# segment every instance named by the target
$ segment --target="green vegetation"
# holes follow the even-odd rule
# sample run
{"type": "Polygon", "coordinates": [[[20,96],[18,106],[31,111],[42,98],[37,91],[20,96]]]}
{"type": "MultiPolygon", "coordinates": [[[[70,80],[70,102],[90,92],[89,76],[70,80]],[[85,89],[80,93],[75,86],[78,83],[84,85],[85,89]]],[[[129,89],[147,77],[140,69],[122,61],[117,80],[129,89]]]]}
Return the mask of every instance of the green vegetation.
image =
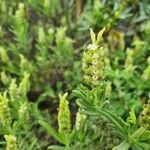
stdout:
{"type": "Polygon", "coordinates": [[[47,149],[62,150],[150,150],[150,45],[150,2],[147,0],[128,0],[124,1],[118,0],[28,0],[24,1],[20,0],[1,0],[0,3],[0,149],[5,150],[43,150],[47,149]]]}

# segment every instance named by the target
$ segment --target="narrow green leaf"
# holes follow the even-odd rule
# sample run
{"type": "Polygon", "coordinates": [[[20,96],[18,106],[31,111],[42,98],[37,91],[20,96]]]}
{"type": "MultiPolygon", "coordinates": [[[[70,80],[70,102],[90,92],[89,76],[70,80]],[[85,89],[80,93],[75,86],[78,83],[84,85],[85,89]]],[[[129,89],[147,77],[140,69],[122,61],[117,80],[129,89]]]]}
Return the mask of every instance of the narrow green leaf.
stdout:
{"type": "Polygon", "coordinates": [[[92,44],[94,44],[96,41],[96,37],[95,33],[94,33],[92,28],[90,28],[90,32],[92,44]]]}
{"type": "Polygon", "coordinates": [[[37,140],[38,139],[34,138],[33,139],[28,149],[29,150],[33,150],[37,143],[36,144],[37,140]]]}
{"type": "Polygon", "coordinates": [[[142,127],[140,128],[131,136],[133,139],[136,138],[138,139],[146,130],[146,129],[142,127]]]}
{"type": "Polygon", "coordinates": [[[133,107],[129,113],[130,114],[128,118],[127,119],[127,123],[130,124],[136,124],[136,117],[134,109],[136,107],[133,107]]]}
{"type": "Polygon", "coordinates": [[[116,127],[117,129],[118,127],[118,131],[119,130],[123,133],[124,133],[125,136],[125,130],[123,130],[127,127],[125,122],[119,117],[114,114],[112,114],[114,113],[110,111],[105,109],[102,109],[98,111],[109,120],[112,122],[110,123],[113,123],[116,127]]]}
{"type": "Polygon", "coordinates": [[[41,120],[38,121],[38,122],[48,133],[49,134],[52,136],[58,141],[63,144],[65,144],[65,143],[59,134],[47,123],[41,120]]]}
{"type": "Polygon", "coordinates": [[[100,30],[97,36],[97,39],[96,44],[98,45],[102,38],[102,36],[106,28],[105,27],[101,30],[100,30]]]}
{"type": "Polygon", "coordinates": [[[73,92],[75,95],[76,96],[84,100],[87,100],[86,96],[81,90],[77,89],[78,90],[73,90],[73,92]]]}

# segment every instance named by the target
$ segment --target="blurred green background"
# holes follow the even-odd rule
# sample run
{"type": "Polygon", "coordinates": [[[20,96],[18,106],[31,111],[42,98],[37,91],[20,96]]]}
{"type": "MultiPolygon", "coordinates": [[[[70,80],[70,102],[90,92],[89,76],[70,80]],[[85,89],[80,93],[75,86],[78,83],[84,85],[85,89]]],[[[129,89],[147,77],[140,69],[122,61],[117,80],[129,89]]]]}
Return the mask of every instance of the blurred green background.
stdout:
{"type": "MultiPolygon", "coordinates": [[[[52,143],[57,143],[47,135],[39,126],[37,122],[39,118],[43,117],[57,128],[57,120],[58,96],[60,92],[69,92],[68,100],[70,103],[72,123],[74,124],[77,107],[72,92],[79,84],[83,83],[82,60],[82,55],[87,46],[90,42],[90,38],[89,29],[92,28],[97,34],[103,27],[107,27],[103,37],[104,46],[106,51],[105,66],[106,79],[111,82],[112,89],[112,93],[110,101],[111,106],[119,116],[126,118],[128,112],[134,105],[139,106],[137,112],[138,114],[143,104],[149,100],[150,84],[150,4],[149,0],[61,0],[7,0],[1,0],[0,3],[0,91],[2,95],[7,89],[7,97],[10,101],[10,109],[12,116],[13,127],[16,121],[16,131],[13,131],[18,138],[18,142],[21,150],[47,149],[46,147],[52,143]],[[27,119],[22,125],[18,112],[20,109],[25,111],[29,115],[30,121],[27,119]]],[[[3,128],[0,120],[0,148],[4,148],[6,143],[4,141],[3,135],[10,133],[10,130],[3,128]]],[[[95,139],[89,141],[89,137],[85,142],[85,149],[94,149],[99,149],[99,143],[95,142],[95,139]]]]}

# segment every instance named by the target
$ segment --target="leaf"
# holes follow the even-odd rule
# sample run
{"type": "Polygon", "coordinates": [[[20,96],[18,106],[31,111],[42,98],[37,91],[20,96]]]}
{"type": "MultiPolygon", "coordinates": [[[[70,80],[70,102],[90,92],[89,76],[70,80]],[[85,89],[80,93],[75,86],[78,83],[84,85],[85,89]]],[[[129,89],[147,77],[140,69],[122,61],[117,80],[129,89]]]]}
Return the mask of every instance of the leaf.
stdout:
{"type": "Polygon", "coordinates": [[[76,139],[77,134],[76,130],[72,130],[72,131],[69,138],[71,143],[72,142],[76,139]]]}
{"type": "Polygon", "coordinates": [[[45,121],[39,120],[38,122],[48,133],[49,134],[52,136],[58,141],[63,144],[65,144],[64,140],[63,140],[59,134],[47,123],[45,121]]]}
{"type": "Polygon", "coordinates": [[[33,150],[37,143],[36,144],[37,140],[36,138],[33,138],[31,144],[29,146],[28,150],[33,150]]]}
{"type": "Polygon", "coordinates": [[[134,109],[134,106],[129,113],[130,115],[127,119],[127,123],[132,124],[136,124],[136,117],[134,109]]]}
{"type": "Polygon", "coordinates": [[[144,135],[144,133],[146,130],[147,129],[142,127],[138,129],[131,137],[134,139],[137,138],[135,139],[139,139],[139,138],[143,133],[144,135]]]}
{"type": "Polygon", "coordinates": [[[106,28],[105,27],[101,30],[100,30],[97,36],[96,44],[98,45],[102,38],[102,36],[106,28]]]}
{"type": "Polygon", "coordinates": [[[149,150],[150,146],[150,144],[149,143],[137,142],[133,145],[133,146],[135,150],[149,150]]]}
{"type": "Polygon", "coordinates": [[[77,102],[78,105],[83,109],[84,109],[84,113],[89,114],[87,115],[92,115],[103,116],[107,118],[112,123],[114,128],[116,129],[115,131],[125,138],[127,137],[126,129],[127,125],[122,119],[114,114],[112,114],[114,113],[104,108],[101,108],[97,109],[88,101],[84,99],[79,99],[77,102]]]}
{"type": "Polygon", "coordinates": [[[96,37],[95,33],[94,33],[92,28],[90,28],[90,32],[92,44],[94,44],[96,41],[96,37]]]}
{"type": "Polygon", "coordinates": [[[119,131],[119,132],[124,138],[127,137],[126,131],[127,133],[126,129],[127,125],[120,117],[116,116],[116,114],[112,114],[114,113],[108,110],[103,108],[104,109],[100,109],[97,111],[100,111],[98,112],[102,114],[100,115],[102,115],[108,119],[114,126],[117,130],[115,131],[119,131]]]}
{"type": "Polygon", "coordinates": [[[123,141],[121,144],[113,148],[113,150],[128,150],[130,148],[130,144],[126,141],[123,141]]]}
{"type": "Polygon", "coordinates": [[[77,90],[73,90],[73,94],[74,92],[76,97],[77,95],[77,97],[82,99],[85,100],[87,99],[86,96],[81,93],[81,91],[77,90]]]}
{"type": "Polygon", "coordinates": [[[13,127],[13,131],[17,132],[17,129],[18,131],[23,124],[24,124],[25,120],[25,112],[20,119],[19,117],[19,120],[15,121],[14,120],[13,127]]]}
{"type": "Polygon", "coordinates": [[[78,105],[82,108],[89,111],[95,111],[96,110],[93,105],[93,104],[90,103],[90,102],[82,100],[83,99],[79,99],[77,102],[78,105]]]}

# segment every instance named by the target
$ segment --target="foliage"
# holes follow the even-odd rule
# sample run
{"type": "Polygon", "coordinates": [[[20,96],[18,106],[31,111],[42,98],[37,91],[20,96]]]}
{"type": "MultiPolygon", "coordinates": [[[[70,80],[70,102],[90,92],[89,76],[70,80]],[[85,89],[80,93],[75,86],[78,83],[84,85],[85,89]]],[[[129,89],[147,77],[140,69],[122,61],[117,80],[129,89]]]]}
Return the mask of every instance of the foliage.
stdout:
{"type": "Polygon", "coordinates": [[[149,110],[150,74],[150,12],[149,1],[131,0],[122,1],[120,0],[60,0],[29,0],[25,1],[19,0],[4,0],[0,2],[0,107],[0,149],[12,150],[41,150],[45,149],[64,150],[74,150],[78,149],[83,150],[99,149],[108,150],[150,150],[150,114],[149,110]],[[91,42],[89,41],[91,36],[91,42]]]}

